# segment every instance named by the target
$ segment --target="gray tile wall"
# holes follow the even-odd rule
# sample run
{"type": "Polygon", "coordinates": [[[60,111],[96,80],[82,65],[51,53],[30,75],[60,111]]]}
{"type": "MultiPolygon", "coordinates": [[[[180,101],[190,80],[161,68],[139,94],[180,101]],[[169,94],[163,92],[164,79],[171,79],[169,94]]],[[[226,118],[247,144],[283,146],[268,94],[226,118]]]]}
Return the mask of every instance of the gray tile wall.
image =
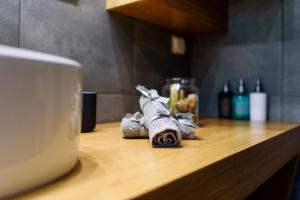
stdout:
{"type": "Polygon", "coordinates": [[[253,90],[255,84],[255,80],[259,77],[263,80],[264,86],[269,95],[269,117],[271,120],[278,121],[300,122],[300,86],[299,82],[300,74],[300,0],[230,0],[229,25],[228,34],[194,38],[192,41],[192,74],[197,80],[197,84],[200,89],[200,113],[204,116],[217,116],[216,101],[217,103],[216,94],[221,88],[224,80],[230,80],[234,90],[236,90],[239,77],[243,77],[246,81],[249,90],[253,90]]]}
{"type": "MultiPolygon", "coordinates": [[[[300,77],[300,0],[284,0],[283,9],[284,14],[283,17],[283,25],[284,23],[283,32],[283,94],[283,110],[282,117],[284,121],[300,122],[300,83],[299,85],[300,77]]],[[[298,197],[300,200],[300,195],[298,197]]]]}
{"type": "Polygon", "coordinates": [[[19,25],[20,13],[19,4],[19,0],[8,0],[10,1],[4,0],[0,0],[0,43],[2,44],[14,46],[18,46],[19,44],[19,36],[20,32],[19,25]]]}
{"type": "MultiPolygon", "coordinates": [[[[217,102],[216,93],[221,89],[222,85],[225,80],[231,80],[234,89],[236,89],[239,77],[245,78],[248,85],[248,89],[253,89],[257,76],[262,78],[265,88],[269,95],[269,119],[276,121],[283,121],[300,123],[300,18],[300,0],[230,0],[229,29],[227,34],[218,36],[200,37],[192,39],[192,74],[197,80],[197,84],[200,89],[200,113],[203,116],[217,116],[217,102]]],[[[300,168],[299,168],[294,191],[293,199],[300,199],[300,168]]]]}
{"type": "MultiPolygon", "coordinates": [[[[0,44],[26,48],[68,57],[75,59],[83,64],[84,80],[84,89],[98,92],[97,122],[103,122],[120,120],[123,114],[135,111],[138,106],[136,93],[134,87],[137,83],[160,90],[165,78],[176,76],[189,76],[190,72],[197,80],[197,84],[200,89],[200,115],[205,116],[217,116],[216,102],[216,94],[221,87],[224,80],[231,79],[235,89],[238,77],[244,77],[251,89],[256,78],[261,77],[270,96],[269,103],[270,119],[296,122],[300,121],[300,61],[300,0],[230,0],[230,11],[229,32],[225,35],[194,38],[192,42],[192,49],[184,56],[177,56],[170,54],[170,33],[160,28],[139,22],[121,15],[107,13],[104,8],[105,0],[0,0],[0,44]]],[[[296,184],[294,199],[300,199],[300,184],[296,184]]]]}
{"type": "MultiPolygon", "coordinates": [[[[154,26],[150,26],[147,24],[136,21],[135,24],[135,29],[134,36],[135,40],[134,67],[135,77],[134,84],[141,84],[149,88],[153,88],[161,92],[162,87],[165,83],[165,79],[169,77],[186,77],[190,76],[190,53],[188,48],[185,56],[172,54],[170,50],[171,46],[170,34],[164,30],[154,26]]],[[[136,110],[138,106],[138,98],[136,97],[133,103],[133,108],[136,110]]],[[[135,89],[133,94],[137,94],[135,89]]]]}
{"type": "Polygon", "coordinates": [[[189,56],[175,56],[170,54],[170,33],[157,27],[142,23],[121,15],[105,12],[105,0],[0,0],[0,44],[14,46],[64,56],[77,60],[83,65],[84,81],[84,90],[96,91],[98,95],[97,122],[119,121],[126,112],[134,112],[137,108],[136,94],[134,87],[138,83],[159,89],[163,86],[165,78],[169,77],[189,74],[189,56]]]}

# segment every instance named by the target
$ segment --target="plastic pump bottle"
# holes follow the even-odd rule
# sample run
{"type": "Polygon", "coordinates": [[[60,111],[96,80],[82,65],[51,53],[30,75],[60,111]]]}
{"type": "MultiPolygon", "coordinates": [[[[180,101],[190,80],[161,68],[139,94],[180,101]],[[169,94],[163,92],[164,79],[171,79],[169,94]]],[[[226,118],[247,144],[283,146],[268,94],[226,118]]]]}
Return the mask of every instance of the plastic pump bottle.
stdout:
{"type": "Polygon", "coordinates": [[[263,88],[260,80],[258,79],[256,83],[255,91],[251,93],[250,94],[250,120],[254,122],[265,122],[267,119],[267,95],[263,90],[263,88]]]}
{"type": "Polygon", "coordinates": [[[249,119],[250,111],[250,101],[249,96],[247,92],[245,87],[244,80],[241,78],[239,81],[239,83],[238,90],[236,95],[234,95],[232,104],[233,110],[233,118],[239,120],[245,120],[249,119]]]}

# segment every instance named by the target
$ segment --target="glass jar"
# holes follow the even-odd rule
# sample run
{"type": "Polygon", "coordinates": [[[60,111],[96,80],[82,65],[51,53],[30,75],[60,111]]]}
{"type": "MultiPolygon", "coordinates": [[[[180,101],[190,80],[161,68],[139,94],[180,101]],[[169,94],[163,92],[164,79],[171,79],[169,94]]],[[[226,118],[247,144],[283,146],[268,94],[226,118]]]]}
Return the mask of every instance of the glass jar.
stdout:
{"type": "Polygon", "coordinates": [[[195,81],[194,79],[186,78],[169,78],[167,79],[166,80],[166,84],[163,88],[162,94],[165,97],[171,98],[168,105],[170,110],[171,111],[175,113],[191,113],[195,115],[196,116],[198,116],[198,89],[195,85],[195,81]]]}

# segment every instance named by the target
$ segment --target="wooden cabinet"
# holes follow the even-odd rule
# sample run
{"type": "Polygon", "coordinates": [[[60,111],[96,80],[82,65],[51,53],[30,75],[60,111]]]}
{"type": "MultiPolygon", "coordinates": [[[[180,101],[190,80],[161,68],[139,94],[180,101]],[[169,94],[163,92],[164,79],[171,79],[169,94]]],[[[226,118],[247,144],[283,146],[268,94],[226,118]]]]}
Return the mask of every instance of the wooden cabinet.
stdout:
{"type": "Polygon", "coordinates": [[[190,35],[201,35],[213,33],[224,32],[227,30],[228,8],[228,4],[227,0],[152,0],[107,0],[107,4],[106,6],[107,10],[127,15],[140,20],[166,28],[174,32],[190,35]]]}

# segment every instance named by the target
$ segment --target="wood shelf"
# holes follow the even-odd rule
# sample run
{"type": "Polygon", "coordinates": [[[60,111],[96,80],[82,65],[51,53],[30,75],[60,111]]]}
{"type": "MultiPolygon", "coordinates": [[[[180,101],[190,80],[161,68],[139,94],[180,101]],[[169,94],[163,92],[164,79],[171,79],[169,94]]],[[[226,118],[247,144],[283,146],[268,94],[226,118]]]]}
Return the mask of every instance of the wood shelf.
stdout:
{"type": "Polygon", "coordinates": [[[227,28],[228,10],[228,4],[227,0],[209,0],[211,1],[203,0],[107,0],[106,8],[107,10],[123,14],[137,19],[143,21],[165,28],[177,33],[192,35],[202,35],[222,32],[226,32],[227,28]]]}
{"type": "Polygon", "coordinates": [[[199,120],[204,126],[196,130],[196,140],[184,140],[180,148],[152,148],[148,139],[123,139],[120,132],[120,123],[98,125],[93,133],[81,134],[79,144],[79,165],[69,175],[49,184],[13,198],[17,200],[87,199],[89,200],[108,199],[195,199],[199,198],[207,200],[214,199],[244,199],[280,170],[280,177],[276,179],[275,189],[271,188],[270,193],[277,195],[273,198],[261,198],[265,199],[278,199],[278,192],[283,191],[287,196],[289,190],[292,186],[288,180],[292,180],[292,172],[295,165],[289,162],[300,153],[300,126],[292,124],[278,123],[255,124],[244,121],[238,121],[209,119],[199,120]],[[288,163],[287,167],[283,168],[288,163]]]}

